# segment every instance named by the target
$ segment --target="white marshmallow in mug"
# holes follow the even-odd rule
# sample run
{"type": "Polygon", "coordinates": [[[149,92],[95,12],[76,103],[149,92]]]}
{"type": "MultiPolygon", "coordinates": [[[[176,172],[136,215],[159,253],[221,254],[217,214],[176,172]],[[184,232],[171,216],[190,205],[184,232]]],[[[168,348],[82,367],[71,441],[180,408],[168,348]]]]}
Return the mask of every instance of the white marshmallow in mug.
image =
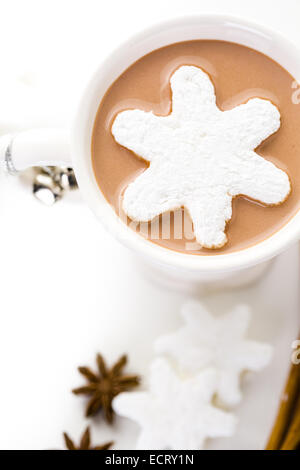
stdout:
{"type": "Polygon", "coordinates": [[[182,206],[188,210],[193,222],[195,235],[198,243],[207,248],[220,248],[227,242],[225,230],[226,223],[232,217],[232,197],[242,194],[266,204],[275,205],[282,203],[287,197],[290,191],[290,182],[286,173],[256,153],[254,149],[264,140],[280,128],[280,115],[278,109],[269,100],[256,98],[227,111],[221,111],[216,104],[216,97],[213,85],[208,75],[197,66],[182,66],[171,76],[172,104],[172,112],[167,116],[159,116],[137,109],[120,112],[116,117],[112,127],[112,134],[117,142],[149,162],[150,166],[129,185],[124,193],[123,208],[126,214],[135,221],[146,222],[167,211],[176,209],[182,206]]]}

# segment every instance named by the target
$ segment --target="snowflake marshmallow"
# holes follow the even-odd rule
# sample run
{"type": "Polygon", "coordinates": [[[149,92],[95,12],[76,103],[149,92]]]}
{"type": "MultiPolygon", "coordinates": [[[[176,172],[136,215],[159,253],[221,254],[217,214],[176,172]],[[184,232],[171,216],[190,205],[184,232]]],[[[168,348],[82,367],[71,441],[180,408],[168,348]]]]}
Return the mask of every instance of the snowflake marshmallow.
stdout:
{"type": "Polygon", "coordinates": [[[165,354],[178,361],[181,369],[190,373],[196,373],[207,367],[214,367],[218,372],[218,383],[216,392],[220,403],[227,406],[233,406],[239,403],[241,399],[240,382],[240,374],[244,371],[258,371],[267,366],[271,359],[272,353],[272,346],[244,338],[250,321],[250,312],[248,307],[244,305],[237,306],[233,311],[218,318],[214,317],[199,302],[189,302],[182,308],[182,315],[185,321],[185,326],[175,332],[157,339],[155,345],[155,353],[165,354]]]}
{"type": "Polygon", "coordinates": [[[236,418],[232,414],[214,407],[211,403],[217,384],[217,373],[212,369],[207,369],[190,378],[184,380],[178,377],[166,360],[158,357],[152,364],[150,376],[150,384],[149,391],[122,393],[113,400],[113,407],[116,413],[135,421],[140,425],[141,430],[137,445],[137,449],[172,449],[176,450],[185,449],[191,450],[203,448],[205,439],[211,437],[231,437],[236,429],[236,418]]]}
{"type": "Polygon", "coordinates": [[[287,197],[290,191],[290,182],[286,173],[257,154],[254,150],[261,142],[280,128],[280,115],[278,109],[268,100],[255,98],[228,111],[221,111],[216,104],[216,97],[213,85],[208,75],[200,68],[193,66],[182,66],[173,73],[170,81],[172,94],[172,112],[166,116],[160,116],[137,109],[120,112],[116,117],[112,126],[112,133],[116,141],[150,163],[149,167],[130,184],[125,191],[122,203],[125,213],[135,221],[146,222],[167,211],[182,207],[187,209],[193,222],[195,238],[202,247],[215,248],[223,246],[226,242],[225,225],[232,217],[232,198],[238,195],[243,195],[269,205],[281,204],[287,197]]]}

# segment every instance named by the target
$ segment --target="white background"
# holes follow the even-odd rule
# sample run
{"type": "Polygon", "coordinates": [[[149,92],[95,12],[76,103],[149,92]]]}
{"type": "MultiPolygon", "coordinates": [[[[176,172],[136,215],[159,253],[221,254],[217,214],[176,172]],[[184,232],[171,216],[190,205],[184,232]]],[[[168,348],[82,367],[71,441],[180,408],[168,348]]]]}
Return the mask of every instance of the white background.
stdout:
{"type": "MultiPolygon", "coordinates": [[[[66,430],[77,439],[86,424],[83,415],[84,400],[72,396],[69,389],[83,383],[75,369],[78,364],[91,364],[97,350],[102,351],[110,362],[125,351],[131,353],[131,370],[144,373],[152,354],[152,338],[180,324],[178,310],[184,295],[162,289],[144,278],[139,266],[127,251],[108,236],[80,200],[79,192],[50,208],[44,207],[32,197],[29,186],[2,176],[0,188],[1,245],[0,278],[0,449],[33,449],[62,448],[61,432],[66,430]]],[[[1,25],[0,30],[1,57],[0,92],[0,133],[38,125],[55,124],[68,126],[81,90],[92,71],[109,51],[130,35],[148,25],[173,16],[209,12],[233,14],[268,25],[300,44],[299,0],[211,0],[206,2],[197,0],[147,1],[35,0],[0,0],[1,25]]],[[[277,260],[263,282],[251,288],[234,293],[228,292],[203,298],[207,305],[220,312],[240,300],[250,303],[254,309],[255,322],[251,332],[259,339],[269,340],[276,345],[275,357],[271,367],[266,373],[250,380],[246,389],[246,404],[239,411],[241,420],[237,439],[225,443],[221,441],[211,445],[217,447],[252,448],[263,447],[274,416],[280,389],[288,364],[290,342],[296,333],[298,267],[295,249],[277,260]]],[[[118,420],[114,428],[106,428],[99,417],[93,424],[94,441],[114,437],[118,447],[133,448],[137,427],[124,420],[118,420]]]]}

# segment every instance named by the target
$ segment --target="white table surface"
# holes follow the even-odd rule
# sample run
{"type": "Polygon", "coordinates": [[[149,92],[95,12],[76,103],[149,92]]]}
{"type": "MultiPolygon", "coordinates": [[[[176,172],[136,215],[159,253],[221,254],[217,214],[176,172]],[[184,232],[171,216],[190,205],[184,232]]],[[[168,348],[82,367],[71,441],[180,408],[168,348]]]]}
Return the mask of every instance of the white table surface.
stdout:
{"type": "MultiPolygon", "coordinates": [[[[47,208],[34,199],[29,188],[18,180],[1,176],[0,188],[1,245],[0,284],[0,449],[34,449],[63,448],[61,434],[64,429],[77,439],[88,422],[83,418],[84,399],[72,396],[69,389],[83,383],[75,367],[79,365],[93,364],[95,353],[100,350],[111,362],[124,352],[130,354],[130,371],[146,374],[148,365],[153,356],[152,345],[154,338],[180,325],[179,308],[185,294],[165,290],[145,279],[132,255],[108,235],[81,201],[79,192],[74,193],[51,208],[47,208]]],[[[274,1],[212,1],[206,3],[197,1],[148,2],[132,1],[28,1],[2,0],[0,38],[2,46],[2,65],[0,99],[0,132],[50,124],[68,125],[81,88],[92,70],[107,52],[130,34],[157,20],[182,14],[208,12],[232,13],[267,24],[300,43],[299,16],[300,3],[296,0],[274,1]]],[[[295,338],[299,322],[298,283],[298,248],[294,247],[277,259],[262,281],[252,287],[205,296],[201,299],[217,314],[240,301],[247,302],[254,308],[254,318],[250,332],[253,338],[269,341],[276,347],[272,365],[262,373],[249,376],[244,385],[245,399],[237,411],[240,419],[238,431],[234,439],[212,441],[208,446],[216,448],[262,448],[269,432],[275,414],[278,398],[289,363],[292,342],[295,338]]],[[[135,424],[120,418],[111,429],[98,418],[92,422],[94,442],[114,438],[117,448],[133,448],[137,430],[135,424]]]]}

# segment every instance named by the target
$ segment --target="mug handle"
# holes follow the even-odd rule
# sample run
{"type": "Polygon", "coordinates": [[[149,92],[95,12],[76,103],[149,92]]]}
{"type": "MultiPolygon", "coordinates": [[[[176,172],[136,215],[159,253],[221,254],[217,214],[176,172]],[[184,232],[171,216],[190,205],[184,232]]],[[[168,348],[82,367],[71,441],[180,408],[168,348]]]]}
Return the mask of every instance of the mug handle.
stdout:
{"type": "Polygon", "coordinates": [[[70,151],[70,138],[69,133],[66,129],[52,128],[40,128],[36,129],[23,131],[14,135],[5,135],[0,138],[0,160],[3,164],[5,169],[11,174],[15,174],[30,167],[37,166],[72,166],[70,151]]]}

